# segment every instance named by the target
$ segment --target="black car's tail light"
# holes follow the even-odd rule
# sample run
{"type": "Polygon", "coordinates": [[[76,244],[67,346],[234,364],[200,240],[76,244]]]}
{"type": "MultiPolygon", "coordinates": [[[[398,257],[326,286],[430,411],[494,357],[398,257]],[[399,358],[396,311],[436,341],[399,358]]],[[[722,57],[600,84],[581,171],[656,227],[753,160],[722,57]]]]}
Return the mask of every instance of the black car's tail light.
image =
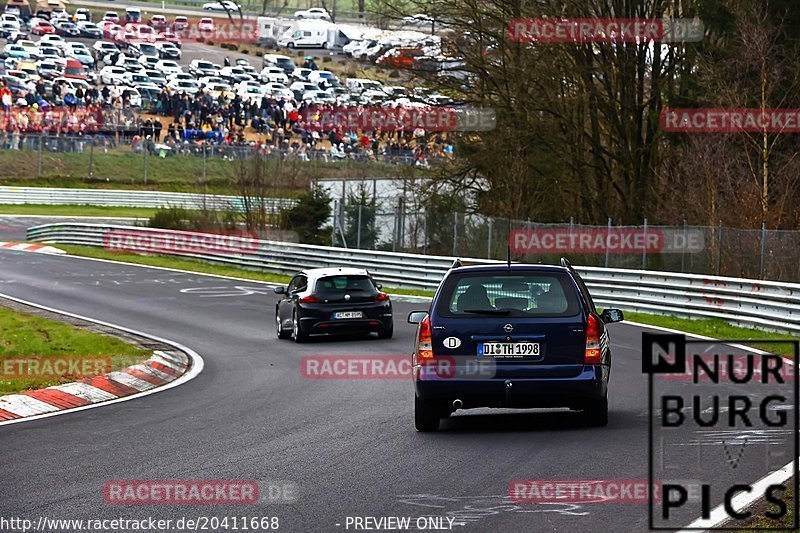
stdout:
{"type": "Polygon", "coordinates": [[[586,341],[585,356],[584,360],[585,364],[598,364],[602,362],[601,341],[601,326],[600,322],[595,316],[590,314],[588,318],[588,322],[586,332],[586,341]]]}
{"type": "Polygon", "coordinates": [[[320,301],[318,298],[313,295],[308,295],[299,299],[300,304],[301,303],[319,303],[320,301]]]}
{"type": "Polygon", "coordinates": [[[388,301],[390,298],[388,294],[381,292],[380,292],[375,296],[375,301],[388,301]]]}

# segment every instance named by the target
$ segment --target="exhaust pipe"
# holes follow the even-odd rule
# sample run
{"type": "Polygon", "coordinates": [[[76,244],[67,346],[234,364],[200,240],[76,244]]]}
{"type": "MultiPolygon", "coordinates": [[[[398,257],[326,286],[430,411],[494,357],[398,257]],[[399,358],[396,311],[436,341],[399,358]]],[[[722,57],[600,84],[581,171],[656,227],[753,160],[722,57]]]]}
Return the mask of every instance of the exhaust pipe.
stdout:
{"type": "Polygon", "coordinates": [[[458,399],[457,399],[453,401],[452,405],[454,409],[458,409],[462,408],[463,404],[462,400],[458,399]]]}

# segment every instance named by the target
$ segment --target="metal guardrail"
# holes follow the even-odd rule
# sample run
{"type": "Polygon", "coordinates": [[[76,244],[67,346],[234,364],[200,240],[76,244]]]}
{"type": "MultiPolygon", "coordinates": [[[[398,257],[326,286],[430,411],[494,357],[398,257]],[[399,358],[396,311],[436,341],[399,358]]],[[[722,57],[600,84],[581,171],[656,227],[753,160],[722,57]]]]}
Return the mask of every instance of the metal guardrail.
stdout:
{"type": "MultiPolygon", "coordinates": [[[[800,332],[800,284],[793,284],[699,275],[649,271],[577,267],[591,291],[597,305],[618,307],[625,310],[699,318],[719,318],[738,325],[783,331],[800,332]]],[[[453,261],[453,257],[433,256],[339,248],[258,240],[258,245],[246,253],[174,253],[169,255],[193,258],[219,264],[291,274],[305,268],[340,266],[356,266],[368,269],[378,281],[395,287],[426,289],[435,289],[453,261]]],[[[43,225],[30,228],[27,234],[28,240],[51,244],[72,244],[103,247],[106,233],[113,230],[129,232],[144,237],[158,233],[174,233],[167,230],[73,223],[43,225]]],[[[493,261],[476,259],[469,261],[482,264],[497,263],[493,261]]]]}
{"type": "MultiPolygon", "coordinates": [[[[22,187],[0,186],[0,204],[84,205],[103,206],[155,208],[172,206],[190,209],[243,209],[243,198],[235,196],[212,195],[151,191],[117,190],[59,188],[22,187]]],[[[281,209],[293,207],[297,203],[294,199],[272,198],[265,198],[267,212],[276,213],[281,209]]]]}

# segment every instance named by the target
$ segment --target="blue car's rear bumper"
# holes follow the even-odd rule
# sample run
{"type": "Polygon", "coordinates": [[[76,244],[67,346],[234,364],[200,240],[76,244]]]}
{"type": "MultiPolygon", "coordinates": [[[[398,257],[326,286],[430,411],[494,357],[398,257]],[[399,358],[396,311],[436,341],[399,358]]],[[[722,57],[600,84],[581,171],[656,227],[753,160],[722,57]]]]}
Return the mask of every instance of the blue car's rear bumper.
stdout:
{"type": "Polygon", "coordinates": [[[567,407],[579,409],[594,401],[606,397],[609,371],[608,365],[585,365],[580,373],[573,377],[521,378],[511,377],[504,379],[449,379],[445,378],[427,379],[416,377],[415,384],[417,396],[426,401],[449,406],[456,399],[462,400],[463,408],[488,407],[531,408],[538,407],[567,407]]]}

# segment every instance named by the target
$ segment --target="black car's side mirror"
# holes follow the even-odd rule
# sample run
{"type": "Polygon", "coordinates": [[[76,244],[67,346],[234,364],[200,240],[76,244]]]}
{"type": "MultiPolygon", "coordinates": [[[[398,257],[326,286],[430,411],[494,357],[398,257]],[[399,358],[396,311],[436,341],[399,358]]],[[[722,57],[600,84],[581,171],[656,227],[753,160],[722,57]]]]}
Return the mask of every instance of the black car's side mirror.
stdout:
{"type": "Polygon", "coordinates": [[[382,284],[378,283],[377,282],[376,287],[378,290],[382,290],[383,287],[382,284]]]}
{"type": "Polygon", "coordinates": [[[611,308],[607,309],[604,309],[600,316],[604,323],[613,323],[620,322],[624,320],[624,315],[622,310],[611,308]]]}
{"type": "Polygon", "coordinates": [[[408,316],[408,323],[413,324],[418,324],[422,322],[422,320],[429,314],[425,311],[413,311],[408,316]]]}
{"type": "Polygon", "coordinates": [[[278,286],[280,287],[276,287],[273,289],[276,294],[286,294],[286,288],[282,286],[278,286]]]}

